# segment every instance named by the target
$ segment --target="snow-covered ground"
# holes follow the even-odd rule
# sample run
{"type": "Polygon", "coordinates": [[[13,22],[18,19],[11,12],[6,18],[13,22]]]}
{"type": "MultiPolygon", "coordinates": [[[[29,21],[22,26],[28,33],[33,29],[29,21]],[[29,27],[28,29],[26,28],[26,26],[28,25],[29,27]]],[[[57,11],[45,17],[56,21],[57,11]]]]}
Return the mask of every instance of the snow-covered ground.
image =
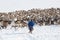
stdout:
{"type": "Polygon", "coordinates": [[[21,28],[16,29],[18,30],[14,30],[14,28],[10,29],[9,27],[6,29],[4,29],[0,30],[0,40],[60,40],[60,25],[55,25],[43,26],[36,25],[35,24],[34,29],[32,34],[28,33],[29,31],[27,27],[21,28]]]}

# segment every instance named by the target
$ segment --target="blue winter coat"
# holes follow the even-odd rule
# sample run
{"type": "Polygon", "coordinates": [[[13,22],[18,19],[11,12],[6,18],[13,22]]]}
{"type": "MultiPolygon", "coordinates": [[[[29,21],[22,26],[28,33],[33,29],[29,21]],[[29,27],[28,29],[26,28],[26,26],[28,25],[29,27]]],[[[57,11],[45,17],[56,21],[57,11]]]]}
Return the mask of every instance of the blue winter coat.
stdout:
{"type": "Polygon", "coordinates": [[[32,30],[35,23],[33,21],[29,21],[28,24],[29,30],[31,31],[32,30]]]}
{"type": "Polygon", "coordinates": [[[29,21],[28,24],[29,27],[33,27],[35,23],[33,22],[35,21],[29,21]]]}

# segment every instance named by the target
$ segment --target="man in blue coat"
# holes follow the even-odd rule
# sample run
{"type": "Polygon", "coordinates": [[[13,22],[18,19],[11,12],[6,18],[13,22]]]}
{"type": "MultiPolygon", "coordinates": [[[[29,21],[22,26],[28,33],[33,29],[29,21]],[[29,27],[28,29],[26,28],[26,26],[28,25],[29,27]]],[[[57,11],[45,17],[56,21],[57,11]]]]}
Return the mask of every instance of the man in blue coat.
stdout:
{"type": "Polygon", "coordinates": [[[33,28],[34,24],[35,24],[33,20],[30,20],[28,23],[29,33],[32,33],[33,28]]]}

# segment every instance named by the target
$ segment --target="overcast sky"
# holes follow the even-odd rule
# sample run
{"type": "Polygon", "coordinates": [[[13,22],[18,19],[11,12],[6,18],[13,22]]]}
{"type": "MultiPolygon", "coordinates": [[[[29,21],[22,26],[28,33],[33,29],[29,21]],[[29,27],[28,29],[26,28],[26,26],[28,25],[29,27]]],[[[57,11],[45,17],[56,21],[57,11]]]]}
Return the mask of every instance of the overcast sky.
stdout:
{"type": "Polygon", "coordinates": [[[4,12],[8,11],[21,10],[26,10],[34,8],[46,8],[55,7],[53,8],[59,7],[60,9],[60,0],[0,0],[0,12],[1,12],[5,11],[4,12]]]}

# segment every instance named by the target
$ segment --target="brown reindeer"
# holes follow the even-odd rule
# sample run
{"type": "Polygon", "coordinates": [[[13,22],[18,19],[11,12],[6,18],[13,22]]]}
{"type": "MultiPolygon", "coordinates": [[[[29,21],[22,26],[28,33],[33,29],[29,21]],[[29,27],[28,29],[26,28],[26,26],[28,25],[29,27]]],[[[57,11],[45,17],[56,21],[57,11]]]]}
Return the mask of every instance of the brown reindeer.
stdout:
{"type": "Polygon", "coordinates": [[[7,28],[8,22],[9,21],[4,21],[3,20],[2,25],[1,27],[4,28],[2,29],[7,28]]]}

